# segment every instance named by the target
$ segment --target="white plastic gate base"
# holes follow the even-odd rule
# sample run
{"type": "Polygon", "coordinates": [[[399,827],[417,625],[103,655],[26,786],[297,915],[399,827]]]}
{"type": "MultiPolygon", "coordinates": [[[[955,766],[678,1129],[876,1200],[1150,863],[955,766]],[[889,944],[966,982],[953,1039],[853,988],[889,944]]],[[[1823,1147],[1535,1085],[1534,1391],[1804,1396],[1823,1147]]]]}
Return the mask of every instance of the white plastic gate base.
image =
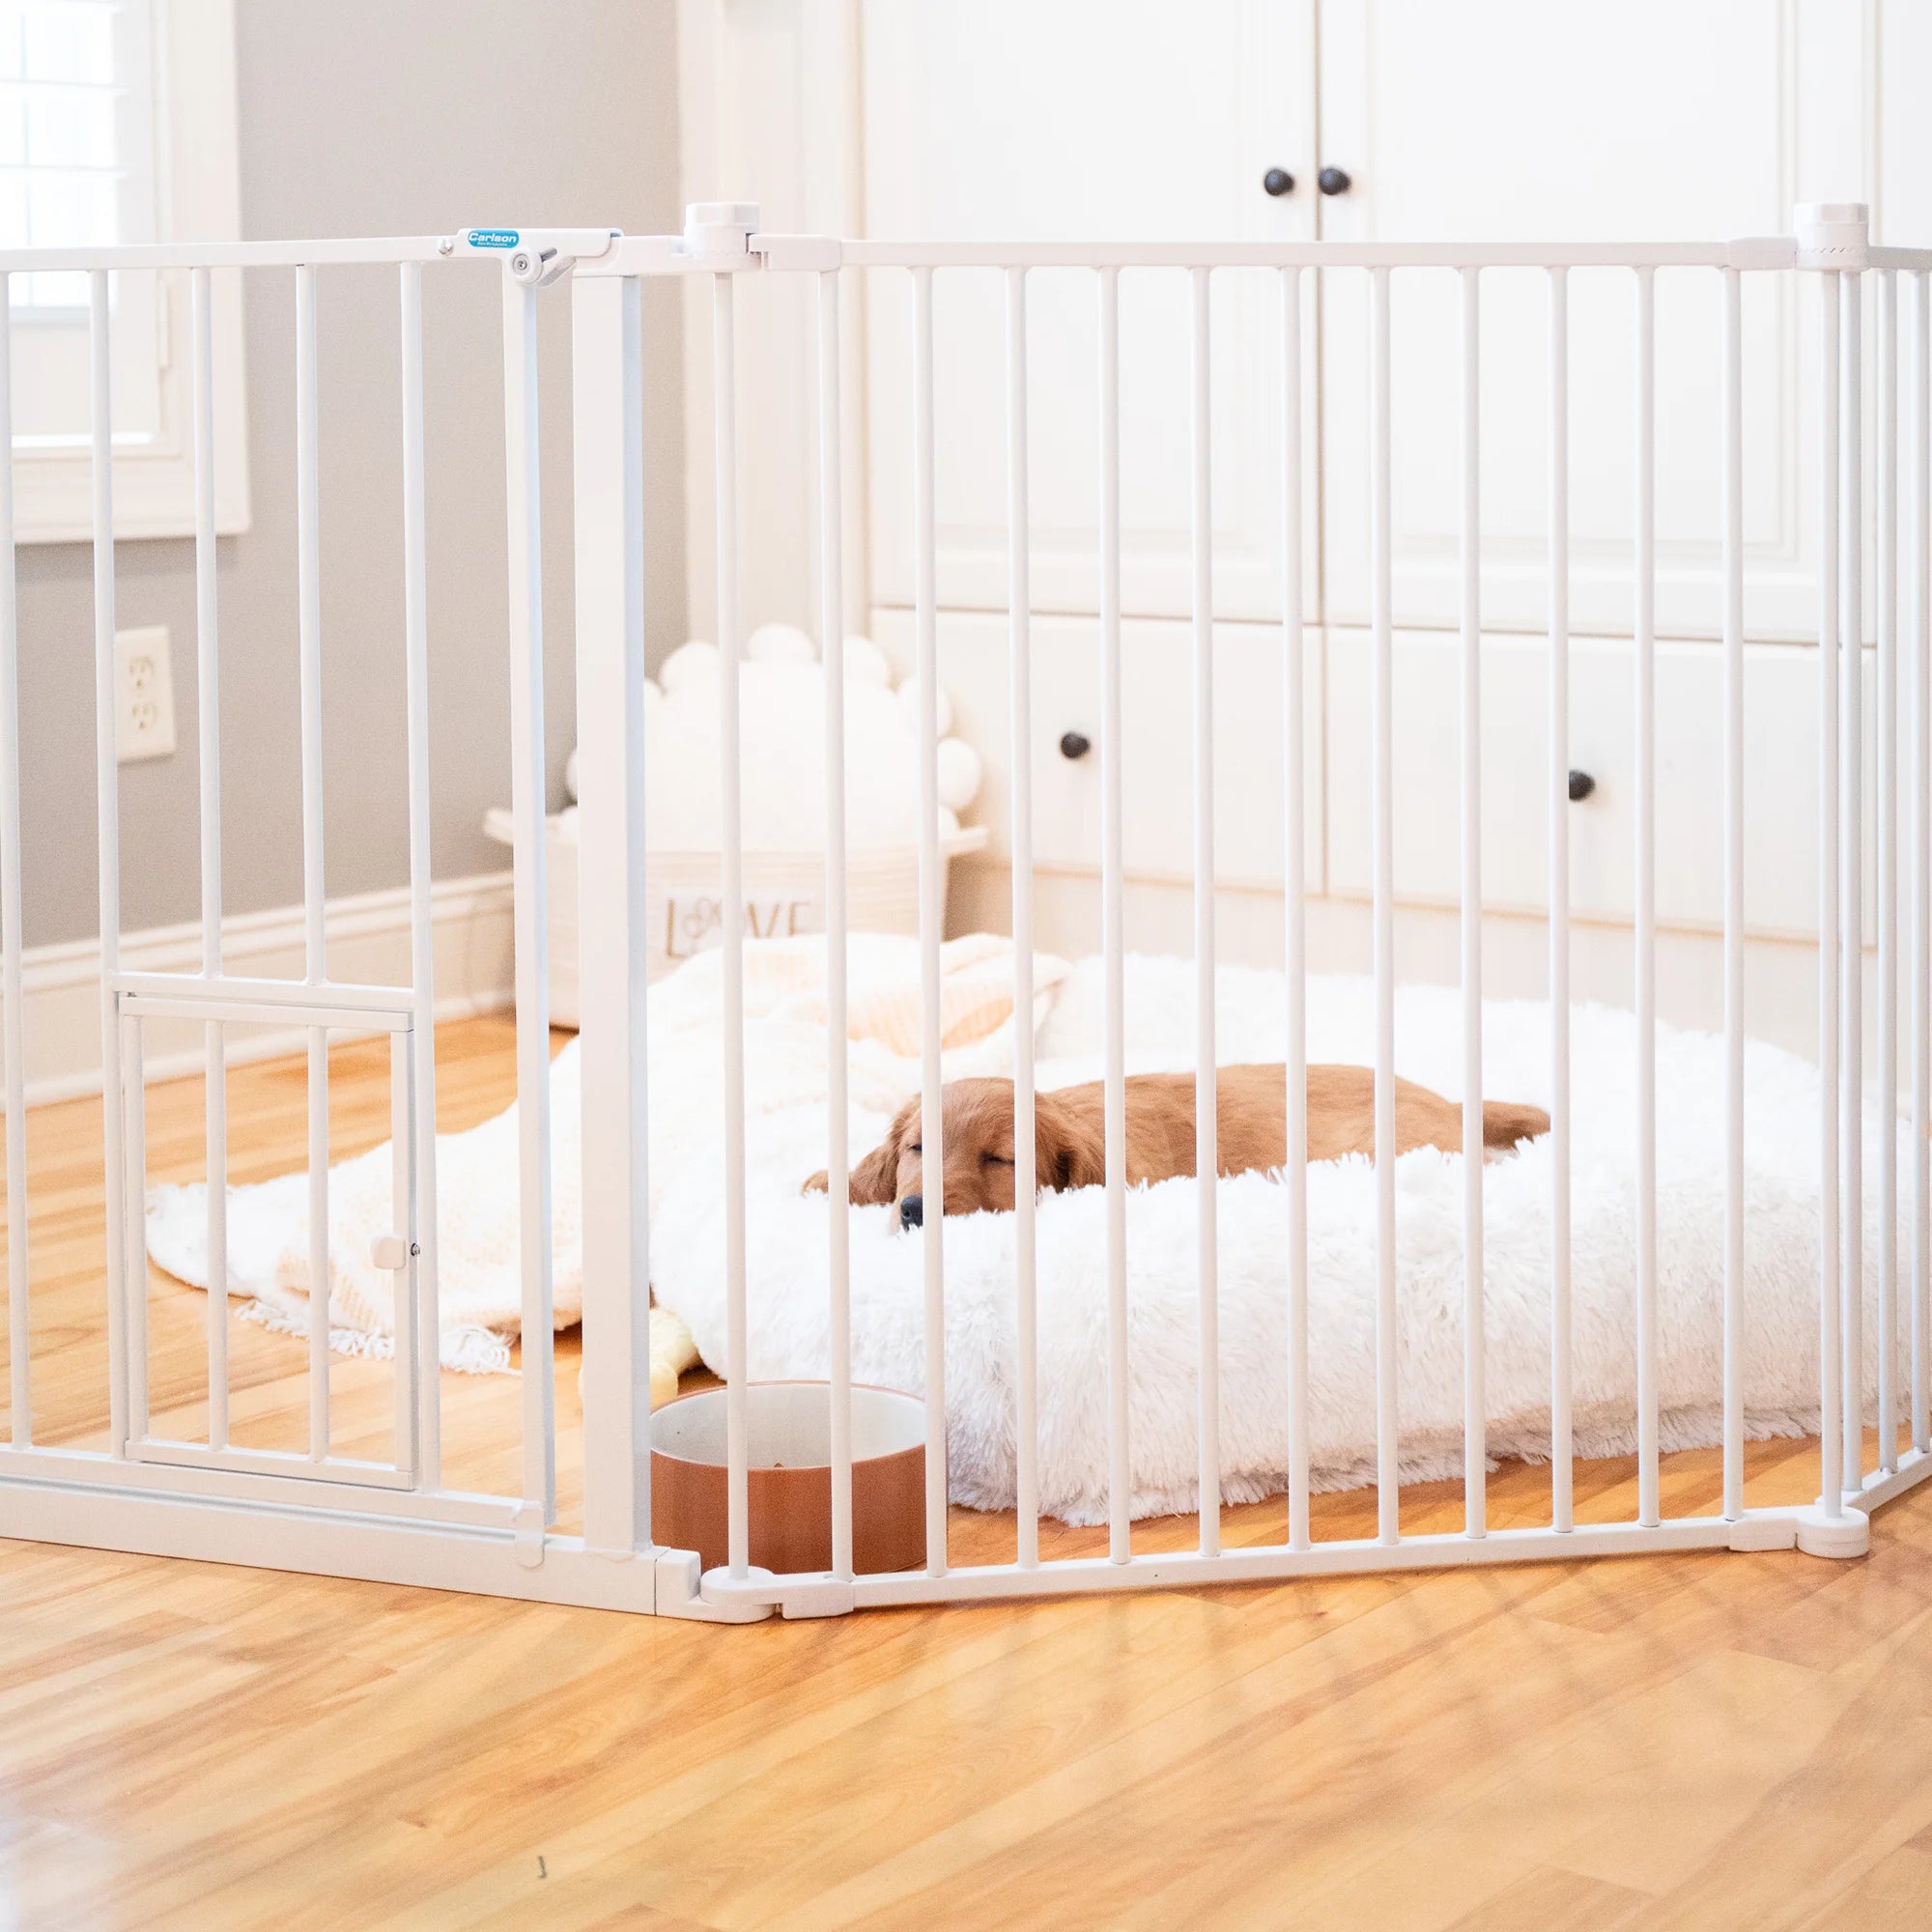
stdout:
{"type": "Polygon", "coordinates": [[[1393,1548],[1367,1539],[1329,1542],[1309,1552],[1254,1548],[1205,1558],[1197,1551],[1140,1557],[1123,1566],[1100,1557],[1053,1561],[1024,1574],[1011,1565],[982,1566],[943,1574],[785,1577],[749,1568],[744,1579],[700,1575],[695,1551],[595,1551],[580,1538],[549,1536],[536,1565],[526,1561],[512,1527],[387,1519],[274,1497],[213,1499],[144,1482],[137,1487],[73,1479],[59,1453],[32,1455],[0,1492],[6,1536],[130,1552],[717,1622],[836,1615],[861,1607],[1116,1590],[1284,1581],[1299,1577],[1706,1550],[1799,1550],[1824,1557],[1861,1557],[1869,1548],[1868,1513],[1926,1477],[1932,1462],[1917,1451],[1906,1453],[1896,1475],[1872,1486],[1834,1519],[1818,1507],[1753,1510],[1735,1522],[1717,1518],[1683,1519],[1649,1530],[1631,1523],[1585,1526],[1564,1534],[1546,1529],[1497,1530],[1476,1540],[1458,1533],[1408,1537],[1393,1548]]]}
{"type": "MultiPolygon", "coordinates": [[[[0,274],[79,269],[90,274],[102,1002],[106,1100],[108,1449],[58,1449],[32,1435],[12,466],[0,466],[0,942],[4,959],[12,1441],[0,1448],[0,1534],[716,1621],[838,1614],[861,1607],[1696,1549],[1863,1554],[1871,1511],[1932,1475],[1932,253],[1871,246],[1863,209],[1800,210],[1796,236],[1708,244],[892,244],[763,236],[753,207],[691,210],[682,237],[475,228],[445,239],[0,253],[0,274]],[[1309,1511],[1301,623],[1301,277],[1366,274],[1369,293],[1377,1141],[1393,1149],[1395,1057],[1390,317],[1403,273],[1453,270],[1461,280],[1461,830],[1464,1140],[1481,1144],[1481,764],[1479,350],[1483,270],[1540,270],[1548,283],[1549,920],[1554,1069],[1549,1523],[1492,1530],[1486,1520],[1482,1191],[1476,1163],[1464,1198],[1464,1521],[1460,1531],[1403,1535],[1394,1161],[1378,1155],[1376,1358],[1378,1521],[1373,1537],[1315,1540],[1309,1511]],[[749,1563],[742,845],[739,822],[735,284],[746,273],[816,276],[819,613],[827,679],[842,682],[840,293],[849,272],[909,275],[913,298],[916,642],[920,737],[926,1567],[891,1576],[853,1571],[845,941],[848,923],[841,706],[826,705],[832,1570],[773,1577],[749,1563]],[[1288,1491],[1283,1541],[1224,1551],[1216,1510],[1183,1553],[1135,1553],[1127,1498],[1119,283],[1122,271],[1186,278],[1192,302],[1193,705],[1197,1172],[1216,1168],[1210,352],[1214,275],[1262,270],[1281,295],[1285,943],[1290,977],[1288,1491]],[[966,270],[1000,275],[1006,338],[1015,1010],[1033,1010],[1030,512],[1027,498],[1027,275],[1035,268],[1091,271],[1096,291],[1102,949],[1106,964],[1109,1520],[1106,1555],[1044,1562],[1039,1555],[1032,1040],[1016,1043],[1014,1362],[1018,1554],[1011,1564],[949,1564],[939,1029],[942,850],[937,781],[934,280],[966,270]],[[524,1378],[521,1483],[513,1495],[470,1495],[442,1483],[438,1361],[422,277],[483,260],[497,264],[504,327],[524,1378]],[[697,1556],[651,1545],[649,1451],[641,283],[662,274],[710,277],[713,315],[723,808],[724,1214],[718,1238],[726,1295],[727,1558],[701,1577],[697,1556]],[[1820,1258],[1818,1500],[1747,1509],[1744,1500],[1743,273],[1800,273],[1816,282],[1822,355],[1811,384],[1821,447],[1819,1055],[1837,1098],[1818,1124],[1825,1213],[1820,1258]],[[378,1243],[397,1317],[394,1456],[373,1463],[333,1453],[328,1413],[327,1303],[314,1295],[307,1454],[239,1451],[228,1437],[225,1323],[209,1323],[210,1422],[205,1442],[156,1439],[147,1410],[141,1021],[193,1016],[206,1026],[210,1176],[226,1174],[224,1026],[270,1018],[309,1032],[311,1278],[327,1278],[327,1028],[386,1029],[392,1039],[396,1224],[378,1243]],[[1726,1094],[1722,1506],[1699,1518],[1664,1514],[1656,1399],[1655,278],[1657,269],[1719,276],[1723,381],[1723,804],[1726,1094]],[[1634,303],[1637,1258],[1631,1323],[1637,1366],[1636,1520],[1579,1524],[1574,1511],[1569,1266],[1568,272],[1588,267],[1628,272],[1634,303]],[[399,276],[412,974],[408,987],[330,983],[322,925],[319,274],[343,263],[395,266],[399,276]],[[305,977],[274,981],[223,973],[219,882],[217,556],[214,549],[212,277],[244,269],[295,277],[305,977]],[[203,964],[199,973],[130,973],[119,961],[118,801],[113,732],[112,277],[186,273],[194,317],[203,964]],[[542,288],[570,279],[572,334],[582,1030],[583,1534],[557,1535],[553,1401],[537,300],[542,288]],[[1878,1101],[1882,1119],[1909,1095],[1911,1158],[1861,1147],[1866,727],[1859,694],[1866,518],[1875,540],[1878,1101]],[[1879,1163],[1882,1228],[1875,1335],[1864,1334],[1859,1205],[1865,1163],[1879,1163]],[[1862,288],[1877,288],[1874,501],[1864,502],[1862,288]],[[1873,1360],[1882,1420],[1876,1467],[1865,1467],[1862,1392],[1873,1360]],[[1901,281],[1914,293],[1901,355],[1901,281]]],[[[1202,1492],[1218,1492],[1218,1265],[1212,1185],[1201,1188],[1199,1433],[1202,1492]]],[[[210,1188],[209,1251],[217,1283],[224,1254],[223,1189],[210,1188]]],[[[6,304],[0,300],[0,441],[9,446],[6,304]]]]}

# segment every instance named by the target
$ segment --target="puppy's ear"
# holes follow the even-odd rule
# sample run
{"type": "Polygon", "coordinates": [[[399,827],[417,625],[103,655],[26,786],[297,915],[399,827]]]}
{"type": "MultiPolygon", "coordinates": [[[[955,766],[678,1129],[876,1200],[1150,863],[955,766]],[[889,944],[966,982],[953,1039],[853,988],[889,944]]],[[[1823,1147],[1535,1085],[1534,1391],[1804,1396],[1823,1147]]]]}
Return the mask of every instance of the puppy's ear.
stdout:
{"type": "Polygon", "coordinates": [[[867,1155],[850,1172],[849,1200],[852,1205],[891,1205],[897,1197],[897,1172],[909,1111],[902,1107],[880,1146],[867,1155]]]}
{"type": "Polygon", "coordinates": [[[1036,1101],[1037,1146],[1037,1178],[1039,1185],[1059,1192],[1105,1184],[1105,1143],[1100,1125],[1044,1093],[1036,1101]]]}

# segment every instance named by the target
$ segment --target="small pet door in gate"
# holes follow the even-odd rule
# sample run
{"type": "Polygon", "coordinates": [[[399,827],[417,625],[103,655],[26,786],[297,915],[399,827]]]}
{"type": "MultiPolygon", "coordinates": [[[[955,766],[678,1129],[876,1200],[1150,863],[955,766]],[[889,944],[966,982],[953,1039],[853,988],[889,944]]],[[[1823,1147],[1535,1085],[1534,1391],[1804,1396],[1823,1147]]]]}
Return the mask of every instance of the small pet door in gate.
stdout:
{"type": "Polygon", "coordinates": [[[197,998],[188,986],[121,991],[122,1253],[110,1273],[110,1364],[129,1462],[411,1490],[417,1475],[421,1391],[415,1356],[416,1225],[411,1011],[301,1005],[300,985],[275,986],[257,1006],[197,998]],[[310,1166],[274,1181],[230,1154],[231,1112],[237,1092],[281,1146],[307,1126],[310,1166]],[[334,1355],[330,1315],[354,1305],[358,1339],[387,1329],[392,1348],[359,1346],[348,1358],[334,1355]],[[175,1237],[163,1245],[173,1275],[150,1264],[150,1182],[186,1184],[155,1200],[175,1237]],[[328,1081],[330,1047],[359,1061],[353,1083],[328,1081]],[[371,1107],[366,1099],[387,1060],[388,1108],[371,1107]],[[228,1065],[273,1055],[285,1064],[230,1074],[228,1065]],[[240,1203],[224,1182],[270,1180],[240,1203]]]}

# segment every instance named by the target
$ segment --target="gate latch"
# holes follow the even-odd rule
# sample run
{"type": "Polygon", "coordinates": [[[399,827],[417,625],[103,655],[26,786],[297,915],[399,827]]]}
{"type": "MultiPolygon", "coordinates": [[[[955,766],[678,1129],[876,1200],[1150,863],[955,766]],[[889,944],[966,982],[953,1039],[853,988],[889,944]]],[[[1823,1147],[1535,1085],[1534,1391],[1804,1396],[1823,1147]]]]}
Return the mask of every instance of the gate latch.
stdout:
{"type": "Polygon", "coordinates": [[[517,227],[468,228],[438,242],[440,254],[490,255],[500,261],[511,280],[531,287],[547,287],[570,271],[579,261],[591,260],[608,253],[620,231],[582,229],[525,229],[517,227]]]}

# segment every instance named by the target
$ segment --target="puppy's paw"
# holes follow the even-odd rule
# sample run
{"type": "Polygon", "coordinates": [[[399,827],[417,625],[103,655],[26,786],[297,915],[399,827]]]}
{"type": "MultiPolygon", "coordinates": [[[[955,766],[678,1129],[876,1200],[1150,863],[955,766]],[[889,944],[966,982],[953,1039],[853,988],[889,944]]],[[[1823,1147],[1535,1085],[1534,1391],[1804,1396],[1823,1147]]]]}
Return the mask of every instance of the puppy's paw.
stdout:
{"type": "Polygon", "coordinates": [[[819,1193],[823,1194],[829,1192],[829,1174],[825,1171],[819,1171],[805,1181],[800,1190],[802,1194],[819,1193]]]}

